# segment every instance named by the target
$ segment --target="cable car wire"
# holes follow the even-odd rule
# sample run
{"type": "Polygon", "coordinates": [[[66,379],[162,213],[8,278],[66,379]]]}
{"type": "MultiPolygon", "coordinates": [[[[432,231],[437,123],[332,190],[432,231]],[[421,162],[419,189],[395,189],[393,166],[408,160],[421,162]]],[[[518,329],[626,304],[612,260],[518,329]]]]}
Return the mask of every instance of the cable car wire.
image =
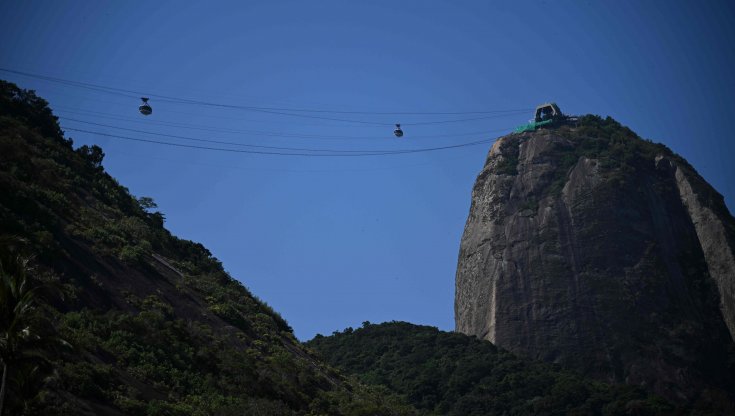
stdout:
{"type": "MultiPolygon", "coordinates": [[[[360,136],[326,135],[276,132],[259,130],[246,130],[228,129],[219,127],[195,125],[186,123],[169,122],[158,120],[146,120],[142,123],[155,125],[166,126],[181,128],[204,131],[210,133],[247,134],[278,138],[314,139],[321,140],[396,140],[391,137],[381,136],[360,136]]],[[[58,113],[66,113],[84,116],[94,115],[98,117],[102,117],[120,121],[128,121],[141,122],[141,118],[128,118],[110,114],[85,110],[81,112],[65,110],[54,110],[58,113]]],[[[505,131],[507,129],[497,129],[493,130],[488,130],[449,134],[425,135],[414,136],[413,139],[452,138],[471,136],[477,136],[491,132],[505,131]]],[[[59,115],[60,119],[90,124],[94,124],[93,122],[71,118],[63,115],[59,115]]],[[[116,126],[103,125],[101,126],[116,128],[116,126]]]]}
{"type": "Polygon", "coordinates": [[[316,109],[288,108],[276,107],[262,107],[226,104],[190,99],[181,98],[158,94],[154,94],[131,90],[94,84],[14,70],[0,67],[0,71],[11,73],[19,75],[97,91],[129,97],[139,98],[141,96],[156,97],[162,102],[192,104],[222,108],[239,109],[277,115],[361,124],[385,126],[393,126],[394,123],[379,122],[373,121],[319,116],[308,114],[298,114],[299,112],[345,114],[397,115],[447,115],[492,114],[488,116],[425,122],[403,123],[403,125],[424,125],[452,123],[479,120],[510,113],[531,111],[527,109],[497,110],[462,112],[385,112],[351,111],[316,109]]]}
{"type": "MultiPolygon", "coordinates": [[[[170,109],[166,109],[165,114],[179,114],[196,117],[211,117],[223,119],[246,121],[257,123],[273,123],[275,120],[262,120],[244,119],[241,117],[224,116],[220,114],[207,114],[186,112],[178,111],[170,109]]],[[[501,118],[516,115],[520,113],[510,112],[505,113],[500,113],[487,118],[501,118]]],[[[128,106],[130,103],[110,102],[103,100],[94,100],[113,106],[128,106]]],[[[55,106],[55,109],[60,109],[65,107],[59,106],[55,106]]],[[[315,125],[322,126],[325,124],[312,124],[315,125]]],[[[298,125],[309,125],[307,124],[299,123],[298,125]]],[[[278,123],[285,123],[279,120],[278,123]]],[[[97,113],[101,115],[106,113],[97,113]]],[[[462,119],[463,121],[467,121],[466,119],[462,119]]],[[[288,124],[294,124],[293,122],[288,124]]]]}
{"type": "Polygon", "coordinates": [[[0,68],[0,71],[33,78],[39,79],[64,85],[73,86],[101,92],[123,96],[130,98],[134,98],[138,99],[143,94],[133,91],[103,86],[87,83],[48,76],[7,69],[8,68],[0,68]]]}
{"type": "Polygon", "coordinates": [[[238,142],[204,139],[195,138],[184,136],[161,133],[115,126],[98,123],[67,118],[66,120],[74,122],[121,130],[158,136],[193,141],[236,146],[280,150],[301,151],[324,152],[349,153],[363,153],[366,151],[360,150],[319,149],[284,147],[246,144],[238,142]]]}
{"type": "Polygon", "coordinates": [[[177,147],[216,151],[238,153],[289,156],[320,157],[337,157],[378,156],[408,154],[428,152],[458,148],[490,143],[498,139],[484,139],[460,144],[428,148],[424,148],[403,150],[379,151],[365,151],[361,153],[302,153],[262,151],[256,150],[234,149],[193,145],[130,137],[69,127],[63,127],[61,129],[98,135],[106,137],[171,146],[177,147]]]}
{"type": "MultiPolygon", "coordinates": [[[[185,99],[172,99],[168,97],[158,96],[163,98],[158,101],[164,102],[185,103],[222,108],[239,109],[269,114],[281,115],[293,117],[333,121],[362,124],[381,126],[394,126],[394,123],[379,122],[363,120],[319,116],[308,114],[299,114],[291,112],[285,112],[289,110],[279,110],[259,107],[225,104],[202,101],[185,99]]],[[[457,119],[424,122],[402,123],[405,126],[429,125],[481,120],[486,119],[494,118],[502,115],[516,113],[525,113],[532,110],[526,109],[518,110],[504,110],[504,113],[495,113],[487,116],[457,119]]],[[[307,111],[305,110],[290,110],[291,111],[307,111]]],[[[154,93],[150,96],[156,96],[154,93]]]]}

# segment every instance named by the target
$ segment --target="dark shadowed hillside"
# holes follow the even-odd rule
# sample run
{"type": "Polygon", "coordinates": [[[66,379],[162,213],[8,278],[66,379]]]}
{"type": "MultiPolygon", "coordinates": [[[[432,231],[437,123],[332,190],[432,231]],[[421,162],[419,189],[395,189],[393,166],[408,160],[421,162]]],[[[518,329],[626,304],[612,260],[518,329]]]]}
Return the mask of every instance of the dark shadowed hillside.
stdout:
{"type": "Polygon", "coordinates": [[[0,80],[0,234],[17,236],[27,241],[25,252],[33,257],[30,274],[35,281],[58,282],[65,296],[52,298],[52,305],[41,310],[51,321],[59,337],[72,346],[45,351],[52,371],[31,374],[11,360],[5,415],[28,414],[59,415],[166,415],[413,414],[411,409],[396,402],[389,393],[373,391],[343,377],[308,353],[296,339],[286,321],[225,272],[221,264],[203,245],[178,238],[164,228],[164,218],[150,198],[137,199],[103,170],[104,151],[96,146],[73,149],[72,141],[64,138],[45,100],[0,80]],[[33,383],[42,390],[27,389],[33,383]]]}

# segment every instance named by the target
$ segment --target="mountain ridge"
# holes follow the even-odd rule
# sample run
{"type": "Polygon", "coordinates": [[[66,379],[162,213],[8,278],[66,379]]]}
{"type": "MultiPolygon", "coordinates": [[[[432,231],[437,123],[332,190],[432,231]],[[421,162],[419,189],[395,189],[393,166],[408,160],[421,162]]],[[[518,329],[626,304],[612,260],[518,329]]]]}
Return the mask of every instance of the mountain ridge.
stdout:
{"type": "Polygon", "coordinates": [[[732,304],[735,222],[725,206],[723,198],[700,177],[686,161],[662,145],[646,141],[611,118],[584,115],[577,126],[566,125],[502,137],[493,146],[472,190],[472,203],[462,239],[456,276],[455,317],[457,331],[484,338],[523,356],[561,364],[601,380],[639,384],[672,400],[689,401],[707,387],[729,388],[733,379],[732,304]],[[715,218],[717,222],[695,221],[691,218],[715,218]]]}

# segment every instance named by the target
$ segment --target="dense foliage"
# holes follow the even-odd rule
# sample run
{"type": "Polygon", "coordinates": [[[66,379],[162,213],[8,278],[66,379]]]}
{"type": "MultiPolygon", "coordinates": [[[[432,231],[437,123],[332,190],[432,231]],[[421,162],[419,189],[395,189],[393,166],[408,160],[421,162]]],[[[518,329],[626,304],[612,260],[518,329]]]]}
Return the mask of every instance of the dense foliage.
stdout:
{"type": "Polygon", "coordinates": [[[46,276],[38,275],[31,265],[30,258],[24,254],[22,248],[25,242],[17,237],[0,236],[0,370],[2,374],[0,390],[0,415],[17,414],[29,412],[44,380],[53,368],[49,358],[58,348],[69,344],[56,336],[54,326],[47,318],[44,300],[55,294],[55,288],[43,282],[46,276]]]}
{"type": "Polygon", "coordinates": [[[327,337],[319,335],[307,343],[331,364],[369,384],[381,385],[406,396],[416,408],[429,414],[466,416],[473,415],[656,415],[672,414],[674,408],[660,398],[653,397],[632,386],[616,386],[590,381],[547,364],[526,362],[488,342],[462,334],[443,332],[435,328],[400,322],[377,324],[365,323],[362,328],[354,330],[350,328],[327,337]]]}
{"type": "Polygon", "coordinates": [[[151,198],[136,198],[103,170],[104,151],[98,146],[73,147],[73,140],[64,138],[46,102],[32,93],[0,80],[0,233],[22,236],[36,255],[35,267],[63,287],[66,300],[53,302],[45,313],[61,338],[68,341],[72,349],[56,351],[50,358],[54,373],[39,374],[37,388],[24,410],[16,406],[16,414],[73,415],[93,414],[176,415],[211,415],[244,414],[275,415],[301,414],[388,415],[413,414],[413,410],[383,390],[364,386],[343,377],[308,354],[295,339],[287,322],[225,272],[220,262],[201,244],[179,239],[164,229],[164,218],[151,198]]]}

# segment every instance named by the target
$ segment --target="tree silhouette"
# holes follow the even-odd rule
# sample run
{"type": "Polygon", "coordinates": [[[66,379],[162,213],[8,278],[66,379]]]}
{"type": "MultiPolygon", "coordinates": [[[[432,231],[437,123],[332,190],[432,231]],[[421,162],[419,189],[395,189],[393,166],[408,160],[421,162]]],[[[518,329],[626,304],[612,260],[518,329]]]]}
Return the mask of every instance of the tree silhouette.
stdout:
{"type": "Polygon", "coordinates": [[[89,146],[83,145],[76,150],[79,154],[83,156],[94,168],[99,169],[101,168],[102,164],[105,154],[102,149],[102,148],[96,145],[89,146]]]}
{"type": "Polygon", "coordinates": [[[47,355],[50,343],[65,342],[44,330],[51,326],[45,324],[44,319],[37,311],[40,305],[41,291],[50,286],[38,284],[32,277],[34,271],[30,264],[30,259],[20,254],[18,247],[25,241],[15,237],[0,237],[0,364],[2,368],[2,376],[0,388],[0,416],[6,408],[6,396],[12,372],[16,381],[21,381],[22,390],[28,390],[28,386],[33,385],[30,379],[40,377],[44,366],[48,363],[47,355]]]}

